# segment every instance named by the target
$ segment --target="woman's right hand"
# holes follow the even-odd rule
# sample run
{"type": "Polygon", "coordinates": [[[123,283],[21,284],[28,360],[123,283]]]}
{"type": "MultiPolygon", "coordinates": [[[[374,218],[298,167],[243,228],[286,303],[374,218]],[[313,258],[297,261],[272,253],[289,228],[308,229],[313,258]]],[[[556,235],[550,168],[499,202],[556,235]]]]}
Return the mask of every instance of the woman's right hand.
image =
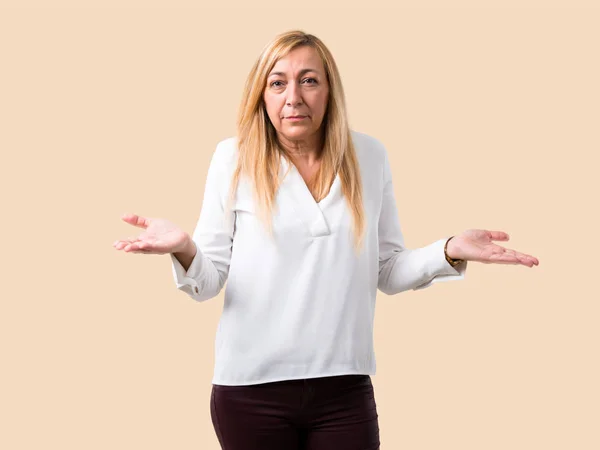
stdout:
{"type": "Polygon", "coordinates": [[[126,252],[156,254],[163,254],[180,252],[184,250],[189,243],[190,236],[174,224],[166,219],[156,218],[148,218],[133,214],[126,214],[121,217],[125,222],[137,227],[145,229],[137,238],[130,238],[114,241],[113,246],[118,250],[123,250],[126,252]]]}

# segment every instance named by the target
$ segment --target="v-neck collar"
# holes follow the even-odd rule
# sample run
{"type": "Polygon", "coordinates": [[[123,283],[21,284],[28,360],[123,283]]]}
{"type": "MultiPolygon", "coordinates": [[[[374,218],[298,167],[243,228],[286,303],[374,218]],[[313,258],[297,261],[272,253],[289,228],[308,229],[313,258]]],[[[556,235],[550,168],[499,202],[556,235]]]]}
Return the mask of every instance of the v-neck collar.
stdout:
{"type": "Polygon", "coordinates": [[[341,194],[339,174],[337,174],[328,193],[321,201],[317,202],[313,196],[300,173],[294,164],[289,162],[282,154],[279,175],[282,180],[279,188],[282,201],[287,202],[296,212],[299,218],[306,226],[312,236],[318,236],[329,235],[331,231],[324,214],[323,209],[331,202],[341,194]],[[289,172],[286,174],[289,166],[289,172]]]}

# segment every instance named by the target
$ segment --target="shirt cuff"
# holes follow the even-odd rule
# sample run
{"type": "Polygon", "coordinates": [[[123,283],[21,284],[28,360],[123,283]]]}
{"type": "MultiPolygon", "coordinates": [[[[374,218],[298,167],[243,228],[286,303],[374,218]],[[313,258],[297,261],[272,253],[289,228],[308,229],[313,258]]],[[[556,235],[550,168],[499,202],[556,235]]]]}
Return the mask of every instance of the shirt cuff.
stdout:
{"type": "Polygon", "coordinates": [[[432,278],[428,281],[414,288],[414,290],[424,289],[432,285],[433,283],[443,281],[454,281],[464,279],[467,266],[467,260],[464,260],[454,267],[446,260],[444,249],[448,237],[438,240],[423,249],[427,252],[428,260],[429,272],[432,278]]]}
{"type": "Polygon", "coordinates": [[[191,286],[195,293],[199,293],[202,289],[202,281],[201,277],[203,262],[203,255],[197,247],[196,255],[195,255],[187,271],[185,270],[183,266],[175,256],[173,253],[170,253],[172,264],[172,268],[173,278],[178,289],[180,289],[187,285],[191,286]]]}

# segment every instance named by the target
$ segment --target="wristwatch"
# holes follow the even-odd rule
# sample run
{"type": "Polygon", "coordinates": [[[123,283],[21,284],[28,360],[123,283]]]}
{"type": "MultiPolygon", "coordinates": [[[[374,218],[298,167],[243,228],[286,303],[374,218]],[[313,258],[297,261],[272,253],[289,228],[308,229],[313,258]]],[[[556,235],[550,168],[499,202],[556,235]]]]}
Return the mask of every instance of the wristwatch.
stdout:
{"type": "Polygon", "coordinates": [[[465,260],[459,259],[454,259],[449,257],[447,253],[447,248],[448,242],[455,236],[451,236],[446,242],[444,249],[444,254],[446,259],[449,264],[453,267],[457,266],[459,264],[465,260]]]}

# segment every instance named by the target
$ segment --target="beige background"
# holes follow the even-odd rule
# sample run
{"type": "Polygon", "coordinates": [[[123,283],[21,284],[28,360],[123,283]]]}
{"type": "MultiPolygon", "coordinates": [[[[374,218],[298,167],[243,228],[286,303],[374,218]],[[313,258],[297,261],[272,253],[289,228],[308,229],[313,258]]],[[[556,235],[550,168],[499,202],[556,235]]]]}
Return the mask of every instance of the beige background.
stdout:
{"type": "Polygon", "coordinates": [[[0,323],[0,449],[219,449],[209,412],[214,337],[224,294],[200,304],[175,289],[168,256],[127,254],[113,249],[112,242],[140,232],[119,219],[126,212],[171,219],[191,233],[199,214],[207,165],[218,140],[234,135],[235,117],[245,77],[263,45],[280,32],[297,27],[317,35],[330,47],[341,69],[352,128],[381,138],[391,155],[397,199],[407,245],[415,248],[469,228],[499,229],[512,235],[507,246],[539,257],[539,267],[470,264],[465,280],[390,296],[379,293],[375,329],[378,372],[374,379],[383,450],[600,449],[600,419],[598,301],[599,222],[597,218],[600,80],[600,10],[591,2],[443,2],[405,2],[391,8],[375,2],[345,6],[266,1],[255,7],[202,8],[191,2],[41,2],[3,2],[0,14],[0,128],[3,246],[0,323]]]}

